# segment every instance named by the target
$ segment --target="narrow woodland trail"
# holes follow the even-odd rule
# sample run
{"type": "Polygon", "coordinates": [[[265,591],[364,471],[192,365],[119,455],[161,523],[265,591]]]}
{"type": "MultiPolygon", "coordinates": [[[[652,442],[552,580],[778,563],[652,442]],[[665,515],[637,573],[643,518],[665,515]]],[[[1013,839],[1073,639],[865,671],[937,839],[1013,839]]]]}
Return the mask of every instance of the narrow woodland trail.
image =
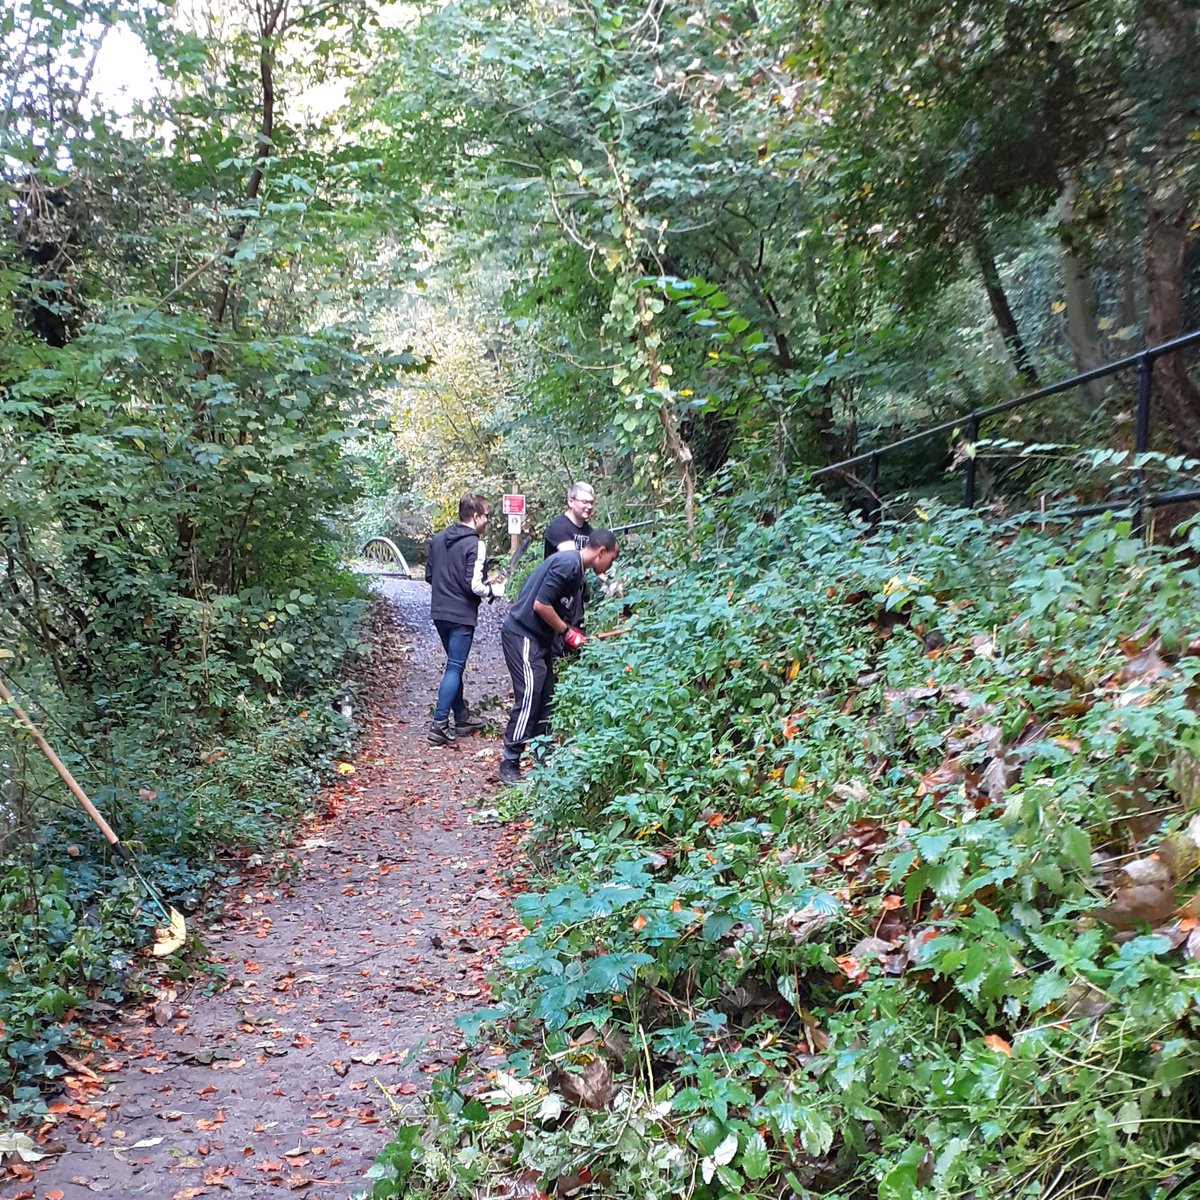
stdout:
{"type": "MultiPolygon", "coordinates": [[[[342,1200],[370,1189],[363,1175],[386,1139],[389,1099],[402,1104],[462,1050],[453,1018],[486,1003],[485,971],[512,929],[505,877],[513,839],[471,801],[493,789],[500,748],[496,735],[470,738],[457,749],[434,749],[425,740],[429,706],[444,659],[428,618],[428,591],[422,584],[388,581],[376,611],[375,642],[381,649],[370,669],[371,712],[354,770],[318,799],[318,813],[293,847],[290,872],[268,865],[250,872],[230,895],[219,927],[194,919],[224,984],[212,995],[203,978],[189,986],[164,984],[159,1000],[108,1033],[109,1058],[95,1056],[71,1077],[50,1142],[64,1148],[28,1184],[5,1184],[14,1200],[81,1200],[101,1194],[171,1200],[224,1195],[246,1200],[294,1194],[313,1200],[342,1200]]],[[[485,606],[468,676],[468,698],[504,697],[509,689],[498,642],[500,606],[485,606]]]]}

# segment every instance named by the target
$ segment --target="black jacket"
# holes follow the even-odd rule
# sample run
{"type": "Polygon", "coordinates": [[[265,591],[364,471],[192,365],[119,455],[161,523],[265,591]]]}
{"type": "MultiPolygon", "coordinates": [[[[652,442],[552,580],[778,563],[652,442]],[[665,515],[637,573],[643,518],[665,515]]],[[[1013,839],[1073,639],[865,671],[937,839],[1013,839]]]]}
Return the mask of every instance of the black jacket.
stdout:
{"type": "Polygon", "coordinates": [[[461,625],[476,626],[480,600],[491,595],[491,588],[482,581],[483,557],[478,533],[468,526],[455,523],[430,539],[425,567],[425,580],[431,584],[431,618],[461,625]]]}

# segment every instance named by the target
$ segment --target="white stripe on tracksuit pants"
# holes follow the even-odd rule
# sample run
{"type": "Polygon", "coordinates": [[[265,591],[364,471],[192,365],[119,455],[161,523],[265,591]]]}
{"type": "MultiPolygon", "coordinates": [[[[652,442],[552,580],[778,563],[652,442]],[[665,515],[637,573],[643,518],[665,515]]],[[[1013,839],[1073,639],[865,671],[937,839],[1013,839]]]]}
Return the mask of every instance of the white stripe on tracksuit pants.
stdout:
{"type": "Polygon", "coordinates": [[[513,684],[514,702],[504,735],[504,759],[517,763],[527,741],[547,731],[554,686],[554,677],[551,646],[529,636],[502,630],[501,638],[504,657],[513,684]]]}

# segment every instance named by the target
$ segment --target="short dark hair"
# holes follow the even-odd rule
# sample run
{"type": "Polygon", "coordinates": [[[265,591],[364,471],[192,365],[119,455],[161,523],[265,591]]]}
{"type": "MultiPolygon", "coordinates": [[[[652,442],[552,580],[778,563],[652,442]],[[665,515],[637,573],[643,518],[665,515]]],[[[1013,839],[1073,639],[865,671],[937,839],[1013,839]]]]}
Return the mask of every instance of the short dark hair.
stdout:
{"type": "Polygon", "coordinates": [[[587,542],[588,548],[606,551],[612,551],[617,549],[617,539],[611,531],[606,529],[597,529],[592,531],[587,542]]]}
{"type": "Polygon", "coordinates": [[[489,511],[489,506],[487,501],[482,495],[467,493],[460,498],[458,506],[458,520],[464,523],[477,516],[489,511]]]}

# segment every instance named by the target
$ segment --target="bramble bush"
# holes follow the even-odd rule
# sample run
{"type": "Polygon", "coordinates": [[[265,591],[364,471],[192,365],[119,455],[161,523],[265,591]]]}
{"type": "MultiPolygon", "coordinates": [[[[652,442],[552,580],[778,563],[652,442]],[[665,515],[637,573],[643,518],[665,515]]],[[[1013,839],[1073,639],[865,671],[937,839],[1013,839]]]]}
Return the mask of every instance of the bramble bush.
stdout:
{"type": "Polygon", "coordinates": [[[527,805],[542,879],[515,903],[528,934],[505,954],[493,1005],[466,1024],[507,1049],[506,1070],[483,1075],[464,1060],[438,1081],[423,1119],[403,1125],[376,1165],[375,1200],[399,1196],[810,1197],[893,1200],[1012,1196],[1157,1198],[1183,1195],[1198,1163],[1194,1131],[1200,1112],[1200,940],[1196,886],[1200,768],[1195,686],[1200,667],[1199,529],[1180,551],[1142,545],[1123,522],[1101,518],[1060,532],[990,524],[980,517],[932,508],[919,520],[869,535],[811,496],[777,519],[749,493],[710,507],[695,545],[660,535],[646,545],[620,639],[590,644],[559,686],[556,745],[519,801],[527,805]]]}

